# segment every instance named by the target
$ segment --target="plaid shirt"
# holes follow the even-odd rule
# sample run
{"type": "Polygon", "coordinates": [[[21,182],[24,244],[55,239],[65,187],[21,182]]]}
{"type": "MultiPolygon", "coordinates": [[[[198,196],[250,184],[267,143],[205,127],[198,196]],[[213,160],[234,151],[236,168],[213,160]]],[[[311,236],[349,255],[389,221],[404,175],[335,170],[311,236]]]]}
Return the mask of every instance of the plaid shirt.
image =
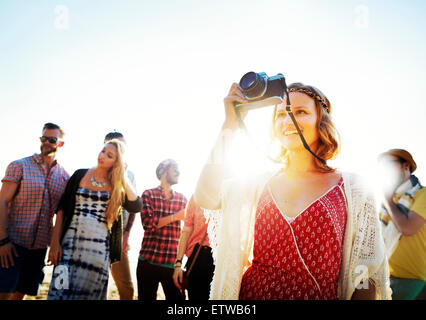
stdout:
{"type": "Polygon", "coordinates": [[[56,161],[47,176],[46,170],[42,165],[42,157],[38,154],[12,162],[8,165],[5,176],[2,181],[10,181],[18,183],[19,186],[14,198],[9,205],[8,224],[7,232],[10,239],[14,243],[29,249],[43,249],[49,247],[53,225],[53,216],[61,196],[64,191],[69,175],[56,161]]]}
{"type": "Polygon", "coordinates": [[[145,190],[142,195],[142,205],[141,218],[144,231],[144,236],[140,252],[140,258],[155,264],[164,265],[170,265],[174,264],[176,258],[178,242],[181,231],[181,224],[179,220],[168,224],[161,228],[157,228],[160,219],[176,213],[186,207],[187,200],[183,194],[172,191],[172,198],[168,200],[164,196],[163,188],[160,186],[153,189],[145,190]]]}

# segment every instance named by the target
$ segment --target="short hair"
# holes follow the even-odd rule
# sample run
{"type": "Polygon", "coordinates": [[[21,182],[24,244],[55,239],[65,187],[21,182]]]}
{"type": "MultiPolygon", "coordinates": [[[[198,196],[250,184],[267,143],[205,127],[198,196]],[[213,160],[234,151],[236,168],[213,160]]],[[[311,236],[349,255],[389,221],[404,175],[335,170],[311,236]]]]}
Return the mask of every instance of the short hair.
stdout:
{"type": "Polygon", "coordinates": [[[65,134],[65,133],[62,128],[59,125],[52,123],[49,122],[44,124],[42,131],[46,130],[50,130],[55,129],[59,130],[60,134],[60,138],[63,138],[65,134]]]}
{"type": "Polygon", "coordinates": [[[104,139],[104,143],[105,143],[113,139],[117,139],[121,138],[124,139],[124,137],[122,133],[115,131],[114,132],[110,132],[106,135],[104,139]]]}
{"type": "Polygon", "coordinates": [[[161,180],[161,176],[171,167],[173,166],[177,167],[178,166],[176,161],[172,159],[168,159],[164,160],[157,166],[156,171],[156,175],[159,180],[161,180]]]}

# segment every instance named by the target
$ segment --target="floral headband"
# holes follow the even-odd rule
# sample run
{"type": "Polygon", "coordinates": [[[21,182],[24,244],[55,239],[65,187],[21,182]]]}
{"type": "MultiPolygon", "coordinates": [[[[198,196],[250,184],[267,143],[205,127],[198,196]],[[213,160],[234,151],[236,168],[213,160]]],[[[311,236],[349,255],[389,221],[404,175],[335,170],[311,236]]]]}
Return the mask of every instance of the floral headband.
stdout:
{"type": "Polygon", "coordinates": [[[328,112],[326,113],[330,113],[330,109],[326,102],[324,98],[320,96],[308,89],[298,88],[291,88],[290,87],[289,92],[300,92],[305,94],[309,96],[320,103],[323,108],[328,112]]]}

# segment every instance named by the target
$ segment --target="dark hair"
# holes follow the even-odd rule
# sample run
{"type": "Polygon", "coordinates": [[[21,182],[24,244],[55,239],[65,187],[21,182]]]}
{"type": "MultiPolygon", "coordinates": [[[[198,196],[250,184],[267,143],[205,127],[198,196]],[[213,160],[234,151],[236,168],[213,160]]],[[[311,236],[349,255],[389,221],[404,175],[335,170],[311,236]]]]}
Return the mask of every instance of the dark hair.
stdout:
{"type": "Polygon", "coordinates": [[[45,123],[43,127],[42,131],[47,130],[52,130],[56,129],[60,131],[60,138],[64,138],[62,137],[66,134],[65,133],[61,127],[53,123],[47,122],[49,123],[45,123]]]}
{"type": "Polygon", "coordinates": [[[106,135],[104,139],[104,143],[105,143],[113,139],[117,139],[120,138],[124,139],[124,137],[122,133],[115,131],[113,132],[111,132],[106,135]]]}
{"type": "MultiPolygon", "coordinates": [[[[397,157],[396,162],[397,160],[400,164],[404,164],[405,162],[409,162],[407,160],[400,158],[402,157],[397,157]]],[[[411,164],[410,167],[411,169],[411,164]]]]}

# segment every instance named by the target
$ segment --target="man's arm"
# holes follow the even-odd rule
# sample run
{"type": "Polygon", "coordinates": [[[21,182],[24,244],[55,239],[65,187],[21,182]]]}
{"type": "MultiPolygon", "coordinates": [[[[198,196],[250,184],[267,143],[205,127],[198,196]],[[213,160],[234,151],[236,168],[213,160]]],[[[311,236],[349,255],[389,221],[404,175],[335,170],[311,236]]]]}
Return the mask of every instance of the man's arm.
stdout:
{"type": "MultiPolygon", "coordinates": [[[[7,231],[8,223],[8,205],[15,195],[19,185],[18,183],[10,181],[4,181],[0,190],[0,241],[8,237],[7,231]]],[[[10,243],[0,246],[0,263],[3,268],[8,268],[10,264],[13,267],[14,263],[12,252],[17,256],[14,246],[10,243]]]]}
{"type": "Polygon", "coordinates": [[[406,214],[401,211],[394,203],[392,200],[392,196],[388,194],[385,198],[383,202],[385,207],[397,229],[400,231],[403,236],[411,236],[420,231],[425,224],[426,220],[421,216],[411,210],[406,214]]]}
{"type": "Polygon", "coordinates": [[[185,209],[181,209],[181,210],[174,214],[164,217],[160,218],[158,223],[157,228],[160,228],[165,226],[169,224],[178,220],[184,220],[185,216],[185,209]]]}
{"type": "Polygon", "coordinates": [[[8,205],[10,201],[12,201],[15,194],[18,188],[19,184],[15,182],[9,181],[4,181],[0,190],[0,240],[7,237],[8,215],[8,205]]]}
{"type": "Polygon", "coordinates": [[[158,216],[154,214],[154,211],[152,205],[152,200],[149,192],[145,191],[142,195],[142,202],[141,219],[142,225],[145,231],[152,231],[157,227],[159,218],[158,216]]]}
{"type": "Polygon", "coordinates": [[[161,218],[160,219],[157,227],[160,228],[165,226],[176,221],[184,220],[185,218],[185,214],[187,201],[184,195],[181,204],[181,209],[175,213],[165,217],[161,218]]]}
{"type": "Polygon", "coordinates": [[[64,217],[63,210],[59,210],[56,215],[55,225],[53,229],[48,256],[48,261],[49,261],[54,265],[56,266],[61,259],[62,257],[62,250],[60,242],[60,240],[63,228],[64,217]]]}

